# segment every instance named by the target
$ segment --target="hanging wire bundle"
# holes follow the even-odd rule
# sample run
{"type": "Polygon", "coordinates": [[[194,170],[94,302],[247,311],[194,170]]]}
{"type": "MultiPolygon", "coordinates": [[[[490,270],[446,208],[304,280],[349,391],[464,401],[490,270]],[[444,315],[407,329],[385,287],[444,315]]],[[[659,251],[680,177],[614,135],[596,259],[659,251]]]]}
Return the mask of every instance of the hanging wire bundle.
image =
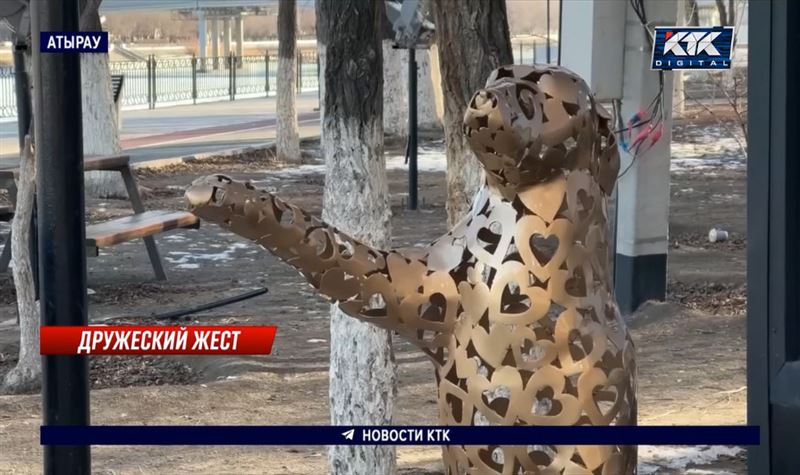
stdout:
{"type": "MultiPolygon", "coordinates": [[[[664,73],[661,69],[658,73],[659,81],[659,91],[647,107],[641,109],[624,124],[619,107],[615,103],[615,115],[617,119],[617,123],[620,146],[633,157],[630,163],[619,175],[620,178],[632,167],[641,154],[648,150],[661,138],[663,131],[663,124],[665,117],[665,111],[663,105],[664,83],[664,73]]],[[[654,38],[647,19],[643,0],[630,0],[631,5],[643,28],[652,49],[654,38]]]]}

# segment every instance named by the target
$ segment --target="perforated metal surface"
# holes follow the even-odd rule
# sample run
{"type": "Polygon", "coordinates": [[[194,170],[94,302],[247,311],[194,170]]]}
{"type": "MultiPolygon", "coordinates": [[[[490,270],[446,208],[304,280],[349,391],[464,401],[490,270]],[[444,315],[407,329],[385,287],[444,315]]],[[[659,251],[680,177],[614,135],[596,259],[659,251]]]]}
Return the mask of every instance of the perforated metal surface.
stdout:
{"type": "MultiPolygon", "coordinates": [[[[423,249],[406,252],[373,250],[269,193],[218,174],[198,180],[186,192],[194,213],[256,242],[298,269],[312,285],[352,316],[401,333],[428,354],[436,367],[440,423],[459,425],[576,425],[636,424],[634,347],[615,303],[608,268],[607,195],[612,191],[620,163],[608,113],[595,103],[587,85],[576,75],[560,67],[511,66],[497,69],[471,101],[463,123],[471,146],[486,171],[486,183],[477,195],[470,214],[444,236],[423,249]]],[[[635,447],[530,445],[526,446],[449,446],[442,449],[448,473],[513,474],[624,474],[636,471],[635,447]]]]}

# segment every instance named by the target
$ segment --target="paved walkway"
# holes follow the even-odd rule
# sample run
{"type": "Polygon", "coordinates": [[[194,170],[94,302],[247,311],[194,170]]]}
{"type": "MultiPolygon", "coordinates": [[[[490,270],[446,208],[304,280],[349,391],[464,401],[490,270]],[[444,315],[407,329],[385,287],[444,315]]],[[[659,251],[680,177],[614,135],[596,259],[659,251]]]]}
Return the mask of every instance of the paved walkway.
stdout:
{"type": "MultiPolygon", "coordinates": [[[[131,110],[122,112],[121,138],[123,150],[131,156],[133,162],[142,162],[259,145],[274,140],[276,122],[275,97],[168,107],[151,110],[131,110]]],[[[301,137],[319,135],[319,112],[314,110],[318,105],[316,92],[298,96],[297,106],[301,137]]],[[[16,122],[0,123],[0,168],[16,166],[19,154],[16,122]]]]}

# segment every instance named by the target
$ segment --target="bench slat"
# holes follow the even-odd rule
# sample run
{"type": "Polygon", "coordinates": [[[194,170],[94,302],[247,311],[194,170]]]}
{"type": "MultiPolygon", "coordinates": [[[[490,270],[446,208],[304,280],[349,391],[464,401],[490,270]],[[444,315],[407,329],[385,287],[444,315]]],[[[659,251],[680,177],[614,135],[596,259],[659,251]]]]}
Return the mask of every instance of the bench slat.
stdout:
{"type": "Polygon", "coordinates": [[[83,168],[84,171],[95,171],[99,170],[104,171],[117,171],[129,165],[130,159],[130,155],[115,155],[113,156],[85,157],[83,168]]]}
{"type": "MultiPolygon", "coordinates": [[[[130,155],[115,155],[111,156],[103,156],[85,157],[83,164],[83,171],[118,171],[125,167],[129,166],[130,159],[130,155]]],[[[12,168],[0,169],[0,179],[8,180],[17,178],[19,173],[19,168],[12,168]]]]}
{"type": "Polygon", "coordinates": [[[164,210],[155,210],[115,219],[105,222],[86,226],[86,237],[87,245],[99,248],[111,246],[116,244],[175,229],[197,227],[200,220],[194,215],[188,212],[179,212],[164,210]]]}

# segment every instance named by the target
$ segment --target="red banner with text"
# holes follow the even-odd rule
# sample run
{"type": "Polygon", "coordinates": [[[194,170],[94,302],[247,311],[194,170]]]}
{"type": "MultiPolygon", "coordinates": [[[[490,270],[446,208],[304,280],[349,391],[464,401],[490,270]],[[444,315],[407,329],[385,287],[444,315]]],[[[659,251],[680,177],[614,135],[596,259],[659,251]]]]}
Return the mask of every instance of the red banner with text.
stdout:
{"type": "Polygon", "coordinates": [[[41,326],[40,331],[40,354],[45,355],[222,355],[226,354],[249,355],[265,355],[270,354],[277,328],[273,326],[41,326]]]}

